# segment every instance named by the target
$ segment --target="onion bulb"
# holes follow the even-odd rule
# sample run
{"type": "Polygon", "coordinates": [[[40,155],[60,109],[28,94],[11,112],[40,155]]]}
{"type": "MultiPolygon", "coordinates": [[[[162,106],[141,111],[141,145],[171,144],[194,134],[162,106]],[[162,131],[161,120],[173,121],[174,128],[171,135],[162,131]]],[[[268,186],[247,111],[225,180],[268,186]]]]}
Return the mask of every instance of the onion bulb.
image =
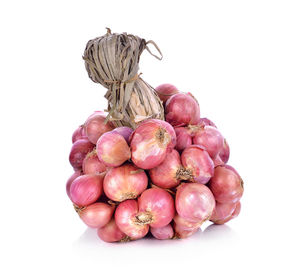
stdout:
{"type": "Polygon", "coordinates": [[[133,132],[133,129],[129,127],[125,126],[121,126],[123,127],[118,127],[113,130],[112,132],[118,133],[119,134],[124,137],[124,138],[129,145],[130,143],[130,137],[133,132]]]}
{"type": "Polygon", "coordinates": [[[220,203],[216,202],[216,205],[212,214],[209,220],[216,224],[223,224],[229,221],[236,207],[236,204],[234,203],[220,203]]]}
{"type": "Polygon", "coordinates": [[[169,98],[166,103],[165,107],[166,121],[175,127],[189,125],[196,125],[200,119],[200,110],[199,105],[195,99],[189,94],[181,93],[177,93],[169,98]]]}
{"type": "Polygon", "coordinates": [[[177,189],[175,202],[176,206],[176,210],[179,215],[183,218],[189,221],[194,222],[203,222],[209,219],[212,213],[215,206],[215,201],[214,197],[212,193],[208,187],[202,184],[196,183],[182,183],[177,189]]]}
{"type": "Polygon", "coordinates": [[[243,194],[244,189],[243,188],[243,182],[240,176],[236,170],[232,166],[227,165],[216,166],[214,175],[210,181],[209,186],[217,202],[222,203],[235,203],[239,201],[243,194]]]}
{"type": "Polygon", "coordinates": [[[88,153],[93,150],[94,146],[93,144],[86,139],[78,139],[73,145],[70,152],[69,159],[70,163],[73,167],[76,171],[77,170],[81,169],[82,165],[84,159],[87,154],[88,153]]]}
{"type": "Polygon", "coordinates": [[[104,175],[102,174],[98,174],[96,175],[83,175],[76,178],[72,183],[70,189],[70,197],[72,201],[76,206],[80,207],[87,206],[97,201],[97,200],[100,196],[102,193],[103,181],[104,175]]]}
{"type": "Polygon", "coordinates": [[[115,220],[112,218],[110,222],[103,227],[99,228],[97,232],[98,235],[100,239],[106,242],[112,243],[113,242],[121,242],[128,241],[130,240],[128,236],[120,230],[116,224],[115,220]]]}
{"type": "Polygon", "coordinates": [[[115,220],[117,225],[122,232],[123,232],[132,239],[138,239],[143,237],[147,234],[149,229],[149,225],[145,225],[139,222],[136,217],[138,213],[138,205],[137,201],[133,200],[127,200],[119,204],[115,212],[115,220]]]}
{"type": "Polygon", "coordinates": [[[83,222],[88,226],[92,228],[99,228],[105,226],[110,221],[114,211],[114,207],[107,204],[101,202],[97,202],[97,203],[92,204],[78,211],[78,213],[83,222]]]}
{"type": "Polygon", "coordinates": [[[175,223],[173,225],[175,233],[175,238],[177,238],[182,239],[187,238],[193,235],[201,229],[198,227],[190,229],[186,229],[183,227],[175,223]]]}
{"type": "Polygon", "coordinates": [[[168,151],[172,150],[176,144],[176,135],[174,130],[172,126],[166,122],[159,120],[153,119],[144,122],[139,125],[132,135],[131,142],[132,157],[131,158],[135,165],[143,169],[150,169],[155,167],[162,163],[166,157],[168,151]]]}
{"type": "Polygon", "coordinates": [[[67,194],[69,197],[70,199],[70,188],[73,181],[82,174],[80,170],[78,170],[76,171],[71,175],[67,181],[66,186],[66,190],[67,194]]]}
{"type": "Polygon", "coordinates": [[[88,139],[85,133],[84,127],[82,125],[80,126],[73,132],[72,139],[72,143],[75,143],[77,140],[82,139],[88,139]]]}
{"type": "Polygon", "coordinates": [[[88,153],[83,161],[82,167],[84,175],[85,174],[97,174],[102,173],[106,171],[106,167],[104,163],[99,160],[97,154],[96,150],[94,149],[92,152],[88,153]]]}
{"type": "Polygon", "coordinates": [[[175,145],[176,150],[177,150],[181,152],[182,151],[189,146],[192,145],[192,135],[189,129],[190,128],[184,127],[175,127],[176,137],[177,135],[176,147],[175,145]]]}
{"type": "Polygon", "coordinates": [[[148,179],[146,174],[145,174],[144,170],[137,168],[135,165],[127,163],[119,167],[109,169],[104,179],[104,191],[107,197],[114,201],[121,202],[128,199],[134,199],[138,197],[147,187],[148,183],[148,179]]]}
{"type": "Polygon", "coordinates": [[[173,95],[179,92],[179,91],[174,85],[165,83],[167,84],[162,84],[155,88],[155,90],[157,93],[159,97],[163,102],[164,103],[173,95]]]}
{"type": "Polygon", "coordinates": [[[104,112],[100,111],[96,111],[90,116],[88,118],[84,125],[85,131],[86,134],[89,140],[94,144],[96,144],[100,136],[106,132],[113,130],[114,127],[113,127],[112,123],[109,122],[105,124],[106,115],[104,112]]]}
{"type": "Polygon", "coordinates": [[[184,150],[181,156],[181,158],[182,164],[185,169],[190,172],[193,178],[190,180],[192,180],[199,183],[206,184],[214,174],[214,164],[208,153],[204,150],[204,148],[198,145],[191,145],[184,150]]]}
{"type": "Polygon", "coordinates": [[[150,177],[152,182],[157,186],[164,188],[171,188],[177,186],[180,182],[181,177],[182,179],[181,173],[182,175],[184,170],[181,164],[180,157],[179,153],[174,149],[167,155],[167,156],[163,162],[161,164],[154,168],[149,170],[149,175],[150,177]]]}
{"type": "Polygon", "coordinates": [[[150,230],[151,234],[157,239],[161,240],[168,239],[172,239],[174,235],[174,231],[171,225],[172,224],[169,224],[163,227],[157,228],[155,228],[151,227],[150,230]]]}
{"type": "Polygon", "coordinates": [[[152,188],[144,191],[138,200],[139,209],[139,213],[136,217],[138,222],[142,224],[150,224],[151,227],[157,228],[165,226],[169,224],[172,220],[175,214],[174,200],[170,194],[166,191],[162,189],[158,188],[152,188]]]}
{"type": "Polygon", "coordinates": [[[111,167],[116,167],[121,165],[131,157],[131,152],[129,147],[126,141],[123,136],[115,132],[107,132],[100,136],[100,137],[97,142],[96,149],[99,160],[103,162],[106,166],[111,167]]]}
{"type": "Polygon", "coordinates": [[[218,154],[219,154],[223,147],[224,138],[223,137],[219,131],[215,128],[211,126],[203,126],[205,127],[199,129],[195,134],[193,138],[193,144],[203,146],[213,160],[218,154]]]}

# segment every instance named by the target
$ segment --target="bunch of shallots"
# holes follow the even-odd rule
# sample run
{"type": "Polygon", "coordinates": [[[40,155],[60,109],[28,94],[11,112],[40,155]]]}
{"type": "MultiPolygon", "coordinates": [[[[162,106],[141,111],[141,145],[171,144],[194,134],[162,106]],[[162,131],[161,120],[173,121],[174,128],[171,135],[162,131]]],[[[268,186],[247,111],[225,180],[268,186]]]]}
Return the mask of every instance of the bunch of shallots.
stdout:
{"type": "Polygon", "coordinates": [[[227,164],[229,157],[229,145],[214,123],[206,118],[201,118],[199,104],[191,93],[182,93],[175,86],[168,84],[161,85],[154,90],[137,76],[139,58],[142,51],[148,47],[144,40],[132,35],[122,34],[111,34],[110,29],[106,35],[88,42],[84,57],[89,75],[92,80],[101,84],[107,88],[109,105],[108,112],[96,111],[86,119],[85,123],[76,129],[72,137],[73,145],[69,156],[69,160],[75,172],[67,181],[66,190],[79,216],[87,226],[98,229],[98,236],[107,243],[140,239],[150,233],[157,239],[187,238],[197,232],[205,221],[209,220],[216,224],[224,224],[238,215],[241,208],[240,202],[243,192],[243,182],[237,171],[227,164]],[[144,96],[148,101],[143,101],[144,96]]]}

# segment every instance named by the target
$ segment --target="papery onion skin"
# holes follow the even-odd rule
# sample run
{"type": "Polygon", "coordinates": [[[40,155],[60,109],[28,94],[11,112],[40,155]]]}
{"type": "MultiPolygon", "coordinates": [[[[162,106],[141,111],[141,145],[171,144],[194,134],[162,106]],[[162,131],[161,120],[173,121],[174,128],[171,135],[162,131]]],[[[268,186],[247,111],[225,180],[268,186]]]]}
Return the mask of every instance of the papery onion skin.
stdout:
{"type": "Polygon", "coordinates": [[[106,115],[104,112],[100,111],[96,111],[90,116],[88,118],[84,125],[85,129],[85,132],[89,140],[94,144],[96,144],[100,136],[106,132],[110,131],[114,129],[114,126],[109,122],[105,124],[106,115]]]}
{"type": "Polygon", "coordinates": [[[66,186],[66,192],[69,198],[70,198],[70,188],[73,181],[82,174],[80,170],[75,171],[72,175],[71,175],[67,181],[66,186]]]}
{"type": "Polygon", "coordinates": [[[187,238],[193,235],[199,231],[200,231],[200,228],[198,227],[190,229],[186,229],[183,227],[175,223],[173,223],[173,227],[175,232],[175,238],[182,239],[187,238]]]}
{"type": "Polygon", "coordinates": [[[193,144],[203,146],[210,156],[213,159],[219,154],[223,147],[223,145],[224,139],[222,135],[216,128],[210,126],[206,126],[204,127],[199,129],[195,134],[193,138],[193,144]]]}
{"type": "Polygon", "coordinates": [[[243,182],[240,176],[236,170],[232,166],[226,165],[216,166],[215,170],[214,175],[210,181],[209,186],[214,195],[215,199],[220,203],[235,203],[239,201],[243,194],[244,189],[243,188],[243,182]]]}
{"type": "Polygon", "coordinates": [[[75,170],[78,170],[82,168],[82,164],[84,159],[87,154],[93,150],[94,146],[89,140],[85,139],[80,139],[76,141],[72,146],[69,157],[70,164],[72,165],[75,170]]]}
{"type": "Polygon", "coordinates": [[[78,212],[80,217],[85,224],[91,228],[99,228],[105,226],[111,219],[114,211],[114,207],[107,204],[101,202],[97,202],[86,207],[78,212]]]}
{"type": "Polygon", "coordinates": [[[143,222],[144,221],[152,227],[159,228],[168,225],[172,220],[175,215],[174,201],[171,195],[166,191],[162,189],[158,188],[151,188],[144,191],[138,200],[139,210],[139,215],[136,217],[143,222]]]}
{"type": "Polygon", "coordinates": [[[207,118],[200,118],[197,124],[198,125],[203,127],[204,126],[213,126],[211,127],[217,128],[217,126],[213,123],[215,122],[213,122],[207,118]]]}
{"type": "Polygon", "coordinates": [[[153,183],[158,186],[164,188],[171,188],[177,186],[180,182],[180,181],[177,176],[178,171],[180,170],[182,166],[181,165],[180,156],[178,152],[174,148],[167,156],[163,162],[161,164],[154,168],[149,170],[149,175],[152,182],[153,183]]]}
{"type": "Polygon", "coordinates": [[[150,119],[152,120],[147,120],[150,121],[155,122],[161,125],[167,132],[171,137],[171,141],[167,146],[168,151],[172,150],[176,145],[176,134],[174,128],[171,124],[166,121],[154,119],[150,119]]]}
{"type": "Polygon", "coordinates": [[[121,126],[123,127],[118,127],[113,130],[112,132],[115,132],[123,136],[127,143],[128,144],[130,144],[130,137],[133,132],[133,129],[129,127],[125,126],[121,126]]]}
{"type": "Polygon", "coordinates": [[[236,204],[234,203],[220,203],[216,202],[216,205],[210,218],[210,222],[211,221],[216,224],[223,224],[229,221],[236,207],[236,204]]]}
{"type": "Polygon", "coordinates": [[[221,158],[220,158],[219,154],[213,159],[214,167],[216,167],[222,165],[224,165],[225,164],[221,158]]]}
{"type": "Polygon", "coordinates": [[[192,181],[200,183],[205,184],[210,180],[214,173],[214,164],[208,153],[204,150],[204,148],[198,145],[191,145],[184,150],[181,155],[181,160],[183,167],[187,170],[191,171],[193,177],[192,181]]]}
{"type": "Polygon", "coordinates": [[[175,86],[171,84],[165,83],[166,84],[162,84],[156,87],[155,90],[157,93],[159,97],[163,102],[165,104],[166,101],[173,95],[179,92],[179,91],[175,86]]]}
{"type": "Polygon", "coordinates": [[[138,205],[137,201],[133,200],[127,200],[119,204],[115,212],[115,219],[116,223],[120,230],[130,237],[132,239],[138,239],[143,237],[148,233],[149,229],[149,225],[144,225],[140,223],[138,223],[136,217],[138,213],[138,205]]]}
{"type": "Polygon", "coordinates": [[[97,201],[97,200],[100,196],[102,194],[103,188],[103,184],[104,174],[98,174],[96,175],[83,175],[76,178],[72,183],[70,189],[70,197],[72,201],[76,206],[80,207],[87,206],[97,201]]]}
{"type": "Polygon", "coordinates": [[[106,242],[112,243],[113,242],[128,241],[125,239],[129,239],[127,235],[120,230],[116,224],[114,218],[112,218],[109,223],[105,225],[105,226],[98,229],[97,233],[100,239],[106,242]]]}
{"type": "Polygon", "coordinates": [[[192,138],[191,133],[190,133],[188,128],[184,127],[174,127],[177,138],[177,142],[175,147],[176,149],[176,150],[180,151],[180,152],[191,145],[192,145],[192,138]]]}
{"type": "Polygon", "coordinates": [[[200,116],[200,110],[199,106],[197,102],[191,95],[183,93],[177,93],[168,99],[165,106],[166,121],[170,123],[174,127],[182,126],[192,124],[190,125],[195,125],[199,122],[200,116]]]}
{"type": "Polygon", "coordinates": [[[212,213],[215,206],[215,201],[214,197],[212,193],[208,187],[202,184],[196,183],[182,183],[177,189],[175,202],[176,206],[176,210],[179,215],[183,218],[189,221],[194,222],[203,222],[209,219],[212,213]]]}
{"type": "Polygon", "coordinates": [[[220,159],[222,160],[225,165],[228,162],[230,154],[230,148],[228,143],[226,139],[224,139],[223,144],[223,146],[219,154],[220,159]]]}
{"type": "Polygon", "coordinates": [[[155,228],[151,227],[150,230],[151,234],[157,239],[162,240],[168,239],[172,239],[174,235],[174,231],[172,226],[170,225],[172,224],[169,224],[163,227],[157,228],[155,228]]]}
{"type": "Polygon", "coordinates": [[[241,208],[241,203],[239,202],[237,202],[236,205],[234,212],[233,211],[231,218],[232,216],[232,219],[236,217],[240,214],[241,208]]]}
{"type": "Polygon", "coordinates": [[[88,153],[83,161],[82,168],[84,174],[97,174],[105,172],[107,167],[106,166],[103,162],[100,161],[97,155],[96,150],[91,151],[93,152],[88,153]]]}
{"type": "Polygon", "coordinates": [[[164,121],[158,120],[147,120],[139,125],[132,135],[131,142],[132,160],[134,164],[143,169],[150,169],[155,167],[162,163],[166,156],[167,152],[171,150],[176,144],[176,135],[174,130],[172,126],[164,121]]]}
{"type": "MultiPolygon", "coordinates": [[[[226,218],[220,219],[216,219],[218,220],[213,221],[215,225],[216,224],[221,225],[226,223],[231,220],[235,218],[239,215],[241,208],[241,203],[239,202],[235,203],[232,204],[235,205],[235,208],[231,215],[226,218]]],[[[226,204],[221,204],[224,205],[228,205],[226,204]]]]}
{"type": "Polygon", "coordinates": [[[202,224],[204,222],[200,221],[194,222],[195,221],[190,221],[182,217],[178,214],[176,214],[173,220],[174,220],[174,224],[175,223],[181,227],[184,231],[184,229],[189,230],[199,228],[202,224]]]}
{"type": "Polygon", "coordinates": [[[75,143],[77,140],[82,139],[88,139],[85,133],[85,131],[83,125],[79,126],[73,133],[72,138],[72,143],[75,143]]]}
{"type": "Polygon", "coordinates": [[[148,178],[144,170],[140,169],[132,164],[128,163],[118,167],[109,169],[104,179],[104,183],[103,184],[105,193],[107,197],[114,201],[121,202],[127,199],[134,199],[138,197],[147,187],[148,183],[148,178]]]}
{"type": "Polygon", "coordinates": [[[121,165],[131,157],[131,152],[129,147],[126,141],[123,136],[115,132],[107,132],[100,136],[100,137],[97,142],[96,149],[99,160],[103,162],[107,167],[117,167],[121,165]]]}

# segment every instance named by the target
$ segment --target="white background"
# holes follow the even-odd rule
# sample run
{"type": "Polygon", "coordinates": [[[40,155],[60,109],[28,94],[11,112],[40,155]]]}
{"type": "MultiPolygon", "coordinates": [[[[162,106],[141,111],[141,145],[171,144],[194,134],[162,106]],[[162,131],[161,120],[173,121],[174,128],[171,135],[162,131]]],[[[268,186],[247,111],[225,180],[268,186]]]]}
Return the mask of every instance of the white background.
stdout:
{"type": "Polygon", "coordinates": [[[1,1],[0,10],[1,41],[0,46],[1,137],[0,178],[1,193],[0,277],[248,277],[299,277],[299,197],[300,193],[299,170],[299,156],[300,30],[299,1],[240,1],[57,1],[1,1]],[[209,224],[204,225],[203,231],[188,239],[175,241],[142,240],[125,244],[107,244],[98,239],[94,230],[87,230],[74,211],[65,193],[65,182],[72,173],[68,158],[73,130],[95,110],[106,108],[105,89],[88,78],[81,55],[88,40],[105,33],[105,27],[110,27],[113,32],[129,32],[154,41],[159,45],[164,55],[163,61],[156,60],[146,52],[141,57],[140,67],[144,79],[154,86],[167,82],[175,84],[180,90],[192,92],[200,102],[201,114],[213,120],[228,140],[231,148],[230,162],[241,174],[246,184],[240,216],[226,225],[206,228],[209,224]]]}

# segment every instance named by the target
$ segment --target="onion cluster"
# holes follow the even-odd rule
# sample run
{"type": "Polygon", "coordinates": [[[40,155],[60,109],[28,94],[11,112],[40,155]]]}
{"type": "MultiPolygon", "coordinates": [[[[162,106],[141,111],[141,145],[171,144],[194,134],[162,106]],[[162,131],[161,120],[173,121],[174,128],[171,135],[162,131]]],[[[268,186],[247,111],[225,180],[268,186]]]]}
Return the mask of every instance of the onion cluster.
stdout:
{"type": "Polygon", "coordinates": [[[72,146],[69,158],[71,164],[75,172],[68,180],[66,186],[67,193],[81,219],[88,227],[98,229],[98,237],[106,242],[121,242],[143,238],[149,233],[156,239],[163,239],[186,238],[196,233],[204,222],[209,220],[216,224],[223,224],[239,215],[241,207],[240,200],[243,194],[243,182],[237,171],[227,164],[230,152],[229,145],[213,122],[206,118],[200,118],[200,108],[198,103],[191,93],[182,93],[174,86],[170,84],[162,84],[156,88],[158,95],[164,104],[166,121],[155,119],[144,120],[133,130],[128,127],[116,127],[110,122],[105,122],[106,114],[100,111],[94,112],[85,122],[74,131],[72,138],[72,146]]]}

